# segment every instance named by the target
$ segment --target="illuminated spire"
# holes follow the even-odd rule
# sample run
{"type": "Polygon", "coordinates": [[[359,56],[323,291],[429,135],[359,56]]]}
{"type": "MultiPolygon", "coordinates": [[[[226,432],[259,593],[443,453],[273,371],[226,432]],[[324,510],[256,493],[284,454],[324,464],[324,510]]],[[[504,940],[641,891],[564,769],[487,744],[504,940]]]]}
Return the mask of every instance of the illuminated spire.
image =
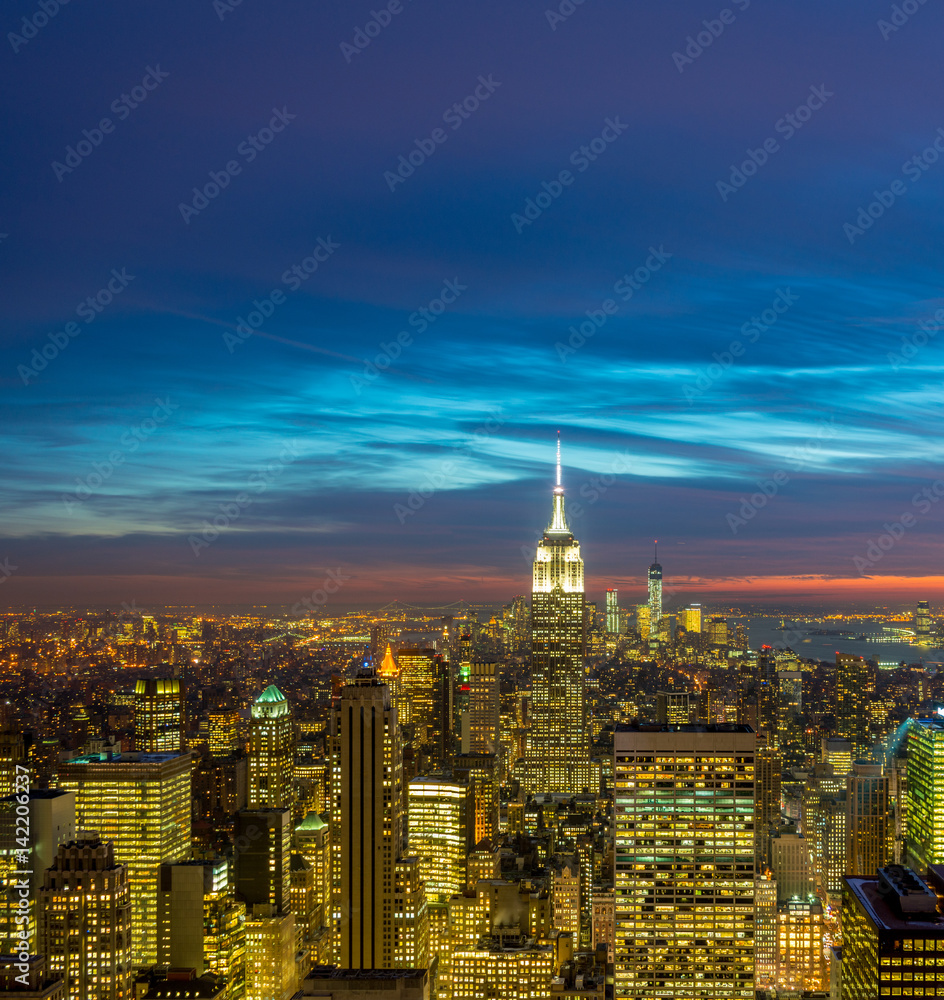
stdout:
{"type": "Polygon", "coordinates": [[[564,508],[564,490],[561,484],[561,479],[560,433],[558,430],[557,445],[556,478],[556,484],[553,491],[553,500],[552,519],[546,530],[552,533],[560,533],[571,534],[566,519],[564,508]]]}
{"type": "Polygon", "coordinates": [[[390,644],[388,643],[386,648],[386,652],[380,668],[380,676],[386,678],[399,676],[399,669],[394,658],[390,644]]]}

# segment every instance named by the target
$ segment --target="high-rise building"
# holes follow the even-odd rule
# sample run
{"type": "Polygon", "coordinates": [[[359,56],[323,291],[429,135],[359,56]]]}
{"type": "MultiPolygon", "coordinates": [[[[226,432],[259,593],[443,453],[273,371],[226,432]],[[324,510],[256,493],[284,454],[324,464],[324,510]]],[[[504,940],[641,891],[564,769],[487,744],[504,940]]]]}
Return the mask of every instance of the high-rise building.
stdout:
{"type": "Polygon", "coordinates": [[[134,741],[136,750],[147,753],[180,753],[183,748],[183,694],[179,678],[166,679],[137,679],[134,693],[134,741]]]}
{"type": "Polygon", "coordinates": [[[223,703],[209,708],[207,715],[208,745],[210,756],[214,758],[222,758],[233,754],[239,747],[239,730],[240,718],[238,706],[230,699],[226,699],[223,703]]]}
{"type": "Polygon", "coordinates": [[[67,1000],[128,1000],[131,994],[132,956],[131,929],[131,891],[127,866],[117,863],[112,843],[95,839],[76,840],[60,846],[54,864],[46,871],[43,887],[39,893],[39,947],[51,971],[64,979],[67,1000]]]}
{"type": "Polygon", "coordinates": [[[756,773],[757,777],[755,830],[756,838],[756,862],[758,874],[762,873],[770,864],[770,839],[779,832],[782,802],[782,780],[783,758],[779,750],[772,746],[762,744],[759,739],[756,754],[756,773]]]}
{"type": "Polygon", "coordinates": [[[637,630],[643,642],[649,640],[651,629],[651,612],[648,604],[637,606],[636,615],[637,630]]]}
{"type": "Polygon", "coordinates": [[[474,660],[469,664],[468,687],[468,741],[464,729],[461,749],[462,753],[477,753],[498,754],[500,745],[499,738],[500,699],[499,679],[500,663],[496,661],[474,660]]]}
{"type": "Polygon", "coordinates": [[[848,739],[852,742],[853,759],[871,759],[871,742],[869,732],[869,707],[870,693],[875,686],[871,668],[864,658],[853,654],[836,653],[836,699],[835,714],[837,735],[848,739]]]}
{"type": "Polygon", "coordinates": [[[34,742],[32,734],[17,730],[0,730],[0,798],[10,795],[14,790],[15,778],[25,771],[32,775],[32,753],[34,742]]]}
{"type": "Polygon", "coordinates": [[[663,570],[658,561],[656,541],[655,546],[655,558],[648,571],[648,602],[650,613],[650,635],[654,636],[660,634],[663,612],[662,606],[663,586],[663,570]]]}
{"type": "Polygon", "coordinates": [[[841,922],[843,937],[841,973],[841,1000],[869,1000],[876,997],[907,996],[934,996],[944,988],[944,921],[937,896],[913,870],[896,865],[881,868],[876,876],[846,878],[843,896],[841,922]]]}
{"type": "Polygon", "coordinates": [[[822,903],[816,896],[810,895],[805,898],[795,897],[779,905],[777,917],[777,988],[784,990],[821,992],[828,988],[829,978],[824,949],[826,926],[822,903]]]}
{"type": "Polygon", "coordinates": [[[551,519],[538,544],[533,569],[532,592],[532,715],[524,782],[528,792],[580,794],[589,783],[589,732],[586,707],[584,661],[586,643],[585,620],[584,567],[579,545],[566,520],[560,461],[560,444],[558,439],[557,483],[554,488],[551,519]]]}
{"type": "Polygon", "coordinates": [[[396,969],[405,949],[428,943],[427,919],[421,881],[404,858],[407,842],[406,807],[400,730],[387,685],[368,670],[343,688],[331,721],[332,781],[331,838],[333,857],[334,916],[337,922],[337,964],[346,969],[396,969]]]}
{"type": "Polygon", "coordinates": [[[729,629],[728,620],[723,616],[712,616],[709,621],[707,627],[707,634],[709,643],[714,646],[725,646],[729,644],[729,629]]]}
{"type": "Polygon", "coordinates": [[[758,990],[771,987],[776,980],[777,962],[777,916],[778,912],[777,885],[768,872],[755,879],[755,926],[754,931],[755,953],[755,985],[758,990]]]}
{"type": "Polygon", "coordinates": [[[274,685],[269,685],[259,696],[251,707],[250,733],[248,759],[248,808],[253,809],[288,809],[293,805],[294,731],[292,712],[285,695],[274,685]]]}
{"type": "Polygon", "coordinates": [[[817,890],[822,896],[837,899],[842,892],[842,880],[846,869],[847,821],[846,784],[845,776],[836,776],[829,764],[814,765],[803,790],[802,801],[802,828],[810,846],[812,861],[812,872],[817,890]]]}
{"type": "Polygon", "coordinates": [[[408,716],[406,722],[410,726],[414,751],[420,756],[420,768],[426,772],[445,769],[450,763],[452,748],[453,723],[451,710],[452,680],[449,666],[444,657],[432,648],[403,648],[396,654],[400,672],[401,701],[397,708],[403,707],[408,716]]]}
{"type": "Polygon", "coordinates": [[[931,620],[929,605],[929,601],[918,601],[914,620],[916,641],[920,644],[930,644],[931,620]]]}
{"type": "Polygon", "coordinates": [[[97,753],[81,755],[59,765],[58,787],[76,794],[76,826],[78,830],[97,833],[101,839],[113,842],[116,862],[127,866],[132,900],[132,957],[135,965],[154,965],[157,961],[158,932],[157,911],[158,876],[161,863],[187,859],[191,849],[191,780],[192,758],[190,754],[150,754],[134,752],[117,754],[97,753]]]}
{"type": "Polygon", "coordinates": [[[287,913],[289,906],[291,839],[291,813],[286,809],[255,810],[245,809],[236,814],[234,831],[235,857],[234,885],[238,897],[245,902],[250,912],[253,906],[269,906],[275,914],[287,913]]]}
{"type": "Polygon", "coordinates": [[[470,787],[466,782],[441,774],[432,774],[412,779],[408,785],[408,830],[409,852],[418,858],[420,875],[425,883],[427,900],[431,903],[446,904],[450,897],[465,890],[467,859],[471,846],[472,797],[470,787]]]}
{"type": "Polygon", "coordinates": [[[620,611],[618,601],[618,591],[614,588],[607,588],[606,593],[606,632],[612,635],[617,635],[620,631],[620,611]]]}
{"type": "Polygon", "coordinates": [[[882,765],[857,761],[847,778],[846,859],[846,876],[869,875],[893,861],[893,824],[891,810],[889,777],[882,765]]]}
{"type": "Polygon", "coordinates": [[[399,668],[400,694],[400,701],[395,703],[400,727],[422,727],[424,731],[417,736],[417,741],[422,743],[425,738],[425,728],[431,724],[434,701],[432,692],[434,683],[434,661],[437,654],[434,648],[405,647],[400,649],[396,655],[396,662],[399,668]]]}
{"type": "Polygon", "coordinates": [[[696,721],[697,696],[687,691],[659,691],[656,695],[656,722],[673,725],[687,724],[696,721]]]}
{"type": "Polygon", "coordinates": [[[823,737],[821,741],[821,759],[822,763],[830,766],[834,775],[842,777],[852,773],[854,756],[852,742],[844,737],[823,737]]]}
{"type": "Polygon", "coordinates": [[[669,726],[619,724],[614,735],[615,821],[615,997],[637,998],[642,996],[704,998],[752,997],[754,985],[754,837],[756,736],[749,727],[733,724],[669,726]]]}
{"type": "Polygon", "coordinates": [[[784,902],[794,897],[807,898],[813,889],[812,864],[810,844],[803,835],[793,832],[783,832],[772,838],[770,842],[770,868],[777,885],[778,901],[784,902]]]}
{"type": "Polygon", "coordinates": [[[221,859],[187,861],[162,865],[160,871],[158,897],[158,918],[159,930],[158,963],[163,966],[194,969],[198,975],[208,972],[221,977],[226,983],[225,1000],[237,1000],[244,996],[246,987],[246,905],[232,897],[229,884],[227,861],[221,859]]]}
{"type": "Polygon", "coordinates": [[[700,604],[693,604],[681,610],[679,622],[689,633],[701,633],[702,629],[702,609],[700,604]]]}
{"type": "Polygon", "coordinates": [[[802,693],[802,672],[797,669],[780,669],[777,674],[777,726],[776,743],[791,765],[803,764],[804,753],[802,742],[802,714],[803,710],[802,693]]]}
{"type": "Polygon", "coordinates": [[[295,829],[293,836],[294,848],[311,866],[314,899],[312,954],[313,964],[327,964],[333,959],[333,939],[331,923],[331,854],[330,827],[319,814],[310,811],[295,829]]]}
{"type": "Polygon", "coordinates": [[[265,907],[251,907],[246,919],[246,1000],[292,1000],[297,991],[296,938],[294,914],[290,913],[280,915],[268,913],[265,907]]]}
{"type": "Polygon", "coordinates": [[[944,720],[936,717],[910,720],[907,733],[907,784],[905,849],[908,862],[918,871],[925,871],[929,865],[944,863],[944,720]]]}
{"type": "Polygon", "coordinates": [[[45,870],[55,863],[60,845],[75,840],[75,794],[69,790],[33,788],[26,793],[28,801],[24,804],[16,794],[0,799],[0,954],[20,953],[23,949],[23,941],[28,942],[30,952],[37,953],[38,916],[35,905],[44,882],[45,870]],[[25,899],[21,892],[24,870],[28,876],[29,891],[25,899]],[[28,851],[29,864],[21,864],[24,850],[28,851]],[[23,805],[28,810],[24,827],[23,805]],[[24,909],[23,901],[30,905],[24,909]]]}
{"type": "Polygon", "coordinates": [[[498,759],[495,754],[470,753],[457,755],[454,760],[454,774],[467,782],[471,793],[473,814],[471,838],[473,846],[485,839],[497,838],[499,833],[500,787],[498,759]]]}

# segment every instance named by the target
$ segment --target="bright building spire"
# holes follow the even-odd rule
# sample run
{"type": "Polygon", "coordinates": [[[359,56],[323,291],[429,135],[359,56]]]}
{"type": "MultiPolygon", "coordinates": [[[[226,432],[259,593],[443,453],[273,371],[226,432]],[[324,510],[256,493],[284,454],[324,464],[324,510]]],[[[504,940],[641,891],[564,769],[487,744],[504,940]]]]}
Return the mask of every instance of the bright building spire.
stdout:
{"type": "Polygon", "coordinates": [[[553,501],[552,518],[547,530],[548,532],[571,533],[567,523],[564,508],[564,491],[562,484],[560,442],[560,433],[558,429],[557,444],[556,475],[556,484],[553,491],[553,501]]]}

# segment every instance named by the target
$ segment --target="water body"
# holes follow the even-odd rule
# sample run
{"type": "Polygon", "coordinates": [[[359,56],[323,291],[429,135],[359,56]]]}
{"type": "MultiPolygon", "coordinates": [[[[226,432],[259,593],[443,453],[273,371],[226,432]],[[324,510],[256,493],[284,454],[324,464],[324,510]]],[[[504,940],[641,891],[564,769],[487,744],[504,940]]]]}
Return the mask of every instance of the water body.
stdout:
{"type": "Polygon", "coordinates": [[[748,627],[750,648],[757,649],[761,646],[788,647],[804,658],[835,661],[837,652],[850,653],[878,661],[880,665],[906,663],[941,664],[944,660],[944,649],[914,646],[906,642],[882,640],[882,626],[903,627],[901,622],[884,622],[873,620],[851,623],[795,623],[784,618],[787,630],[780,630],[781,617],[759,616],[731,620],[748,627]],[[851,632],[851,637],[835,635],[812,635],[813,630],[826,630],[851,632]],[[854,638],[862,635],[875,637],[882,641],[854,638]]]}

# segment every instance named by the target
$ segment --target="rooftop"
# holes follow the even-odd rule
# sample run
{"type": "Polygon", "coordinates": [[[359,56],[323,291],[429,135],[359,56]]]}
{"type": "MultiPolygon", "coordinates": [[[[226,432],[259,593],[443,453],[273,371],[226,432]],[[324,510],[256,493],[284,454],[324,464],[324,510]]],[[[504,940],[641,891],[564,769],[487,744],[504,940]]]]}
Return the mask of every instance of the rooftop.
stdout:
{"type": "Polygon", "coordinates": [[[944,936],[944,920],[937,911],[923,919],[917,915],[907,918],[902,916],[894,906],[892,898],[882,893],[879,877],[847,877],[845,883],[863,907],[875,926],[880,930],[910,934],[916,932],[924,932],[933,931],[944,936]]]}

